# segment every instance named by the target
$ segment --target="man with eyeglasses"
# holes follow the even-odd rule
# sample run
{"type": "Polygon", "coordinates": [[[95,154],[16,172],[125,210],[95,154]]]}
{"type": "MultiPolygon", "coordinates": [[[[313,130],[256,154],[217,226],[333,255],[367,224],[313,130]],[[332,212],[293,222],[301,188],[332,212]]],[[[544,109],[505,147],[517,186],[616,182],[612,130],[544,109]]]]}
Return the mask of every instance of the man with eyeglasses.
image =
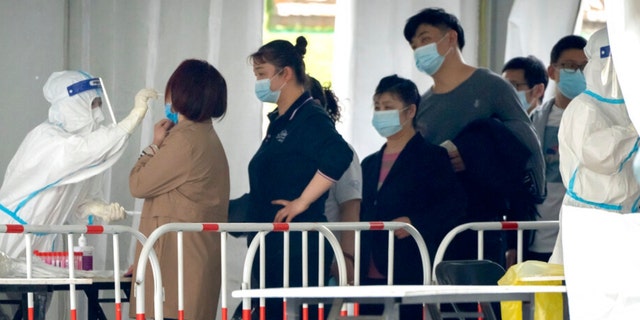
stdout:
{"type": "Polygon", "coordinates": [[[502,77],[510,83],[516,90],[523,108],[529,116],[542,102],[548,82],[548,77],[546,69],[543,63],[539,59],[531,55],[526,57],[517,57],[513,58],[506,63],[502,70],[502,77]]]}
{"type": "MultiPolygon", "coordinates": [[[[553,46],[550,56],[551,63],[547,69],[550,78],[556,82],[555,96],[533,112],[531,118],[540,142],[545,159],[546,169],[546,179],[547,197],[543,203],[536,205],[538,213],[537,221],[558,220],[560,210],[566,190],[563,184],[559,168],[560,159],[558,149],[559,149],[558,134],[560,124],[564,111],[572,100],[587,88],[583,71],[588,60],[583,50],[587,42],[582,36],[570,35],[562,38],[553,46]]],[[[525,260],[531,260],[548,261],[552,253],[558,232],[557,230],[537,230],[533,235],[533,240],[524,254],[525,260]]]]}
{"type": "Polygon", "coordinates": [[[552,49],[550,57],[550,64],[548,68],[549,77],[556,82],[557,87],[554,102],[558,108],[565,109],[571,100],[581,93],[586,89],[586,83],[583,70],[588,61],[583,49],[586,45],[587,41],[583,37],[575,35],[570,35],[564,37],[557,42],[552,49]]]}

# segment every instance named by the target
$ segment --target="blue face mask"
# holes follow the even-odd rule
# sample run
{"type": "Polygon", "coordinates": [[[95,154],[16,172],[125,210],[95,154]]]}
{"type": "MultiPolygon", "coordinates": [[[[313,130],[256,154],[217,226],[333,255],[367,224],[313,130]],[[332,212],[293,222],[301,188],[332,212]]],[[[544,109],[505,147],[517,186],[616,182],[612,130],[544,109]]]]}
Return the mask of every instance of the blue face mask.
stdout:
{"type": "Polygon", "coordinates": [[[521,103],[521,106],[525,112],[527,111],[530,106],[529,102],[527,100],[526,95],[529,90],[524,90],[526,91],[517,91],[517,95],[521,103]]]}
{"type": "Polygon", "coordinates": [[[569,99],[573,99],[581,93],[586,90],[586,82],[584,74],[580,71],[568,71],[565,69],[560,69],[559,77],[558,88],[563,95],[569,99]]]}
{"type": "Polygon", "coordinates": [[[172,112],[171,109],[171,105],[172,104],[168,103],[166,104],[165,105],[165,114],[167,118],[175,124],[179,123],[178,122],[178,113],[176,112],[172,112]]]}
{"type": "Polygon", "coordinates": [[[263,102],[272,103],[277,103],[282,89],[286,83],[283,84],[277,91],[273,91],[270,89],[271,85],[271,79],[272,79],[283,71],[282,70],[275,74],[272,78],[266,79],[257,80],[255,84],[255,93],[258,99],[263,102]]]}
{"type": "Polygon", "coordinates": [[[414,55],[416,66],[419,70],[431,76],[437,72],[440,68],[444,60],[445,56],[438,53],[437,48],[437,43],[443,40],[446,36],[435,42],[415,49],[414,55]]]}
{"type": "Polygon", "coordinates": [[[372,120],[372,124],[378,133],[383,137],[389,137],[397,133],[402,130],[402,125],[400,122],[400,110],[385,110],[383,111],[374,111],[373,119],[372,120]]]}

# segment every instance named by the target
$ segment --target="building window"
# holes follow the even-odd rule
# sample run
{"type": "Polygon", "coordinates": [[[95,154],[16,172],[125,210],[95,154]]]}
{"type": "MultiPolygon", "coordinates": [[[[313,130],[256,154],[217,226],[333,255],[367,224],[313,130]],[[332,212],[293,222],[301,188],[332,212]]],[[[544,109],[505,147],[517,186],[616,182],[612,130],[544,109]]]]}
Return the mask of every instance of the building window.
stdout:
{"type": "MultiPolygon", "coordinates": [[[[330,86],[332,77],[333,52],[334,48],[334,32],[336,5],[336,0],[265,0],[264,7],[263,44],[278,39],[286,40],[294,44],[298,36],[304,36],[308,41],[307,49],[304,59],[307,73],[317,79],[324,86],[330,86]]],[[[263,133],[265,133],[269,121],[263,121],[263,133]]],[[[274,109],[268,106],[263,109],[265,114],[274,109]]]]}

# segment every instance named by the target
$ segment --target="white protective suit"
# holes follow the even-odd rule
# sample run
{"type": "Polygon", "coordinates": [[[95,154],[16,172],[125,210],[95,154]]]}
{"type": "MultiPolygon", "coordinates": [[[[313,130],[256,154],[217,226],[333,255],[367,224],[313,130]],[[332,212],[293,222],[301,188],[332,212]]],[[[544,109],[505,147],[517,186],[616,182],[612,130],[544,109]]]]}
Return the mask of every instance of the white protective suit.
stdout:
{"type": "Polygon", "coordinates": [[[640,295],[637,290],[640,279],[636,271],[640,266],[640,255],[633,248],[640,226],[640,219],[635,215],[620,215],[615,213],[638,213],[638,200],[640,196],[640,188],[634,177],[632,164],[638,148],[638,134],[628,115],[624,99],[619,86],[611,55],[616,53],[616,48],[610,48],[607,28],[594,32],[584,49],[589,61],[584,71],[588,89],[573,100],[563,114],[558,136],[561,174],[567,190],[561,212],[561,228],[550,263],[564,263],[564,268],[568,294],[570,317],[577,319],[631,319],[637,317],[640,307],[640,295]]]}
{"type": "MultiPolygon", "coordinates": [[[[633,160],[638,150],[638,134],[628,115],[611,56],[607,28],[594,32],[584,49],[585,54],[589,60],[584,70],[587,87],[585,91],[572,100],[563,114],[558,133],[560,162],[559,166],[563,182],[567,190],[563,202],[563,206],[592,208],[621,213],[637,212],[640,195],[640,188],[633,175],[633,160]]],[[[562,264],[562,224],[550,262],[562,264]]]]}
{"type": "MultiPolygon", "coordinates": [[[[572,100],[562,116],[558,136],[560,159],[560,173],[567,192],[564,197],[563,206],[591,208],[620,213],[638,212],[638,201],[640,197],[640,188],[633,175],[633,160],[638,150],[638,133],[629,118],[611,56],[614,50],[610,50],[609,39],[606,28],[594,32],[584,50],[589,61],[584,69],[584,73],[587,83],[587,90],[572,100]]],[[[555,263],[563,263],[562,224],[550,262],[555,263]]]]}
{"type": "Polygon", "coordinates": [[[571,101],[563,115],[558,133],[561,176],[567,191],[564,200],[564,205],[595,208],[622,213],[638,212],[638,202],[640,198],[640,187],[634,178],[632,164],[638,148],[638,134],[629,117],[622,93],[619,86],[611,55],[615,53],[615,49],[610,51],[607,28],[598,31],[591,36],[584,50],[589,61],[584,70],[587,86],[587,90],[571,101]]]}
{"type": "MultiPolygon", "coordinates": [[[[113,165],[123,153],[131,132],[139,123],[146,113],[148,99],[156,96],[155,90],[143,89],[136,97],[136,103],[130,115],[119,123],[106,126],[100,124],[104,118],[100,107],[92,109],[92,102],[101,94],[99,80],[94,77],[89,83],[90,76],[85,73],[76,71],[53,72],[43,87],[44,97],[50,102],[49,119],[29,132],[8,166],[0,192],[0,224],[29,224],[58,225],[71,223],[85,224],[79,219],[91,214],[101,217],[106,221],[124,218],[124,210],[116,203],[108,205],[102,200],[101,189],[102,173],[113,165]],[[85,91],[78,93],[78,88],[85,91]]],[[[0,250],[11,257],[23,256],[25,245],[22,235],[0,234],[0,250]]],[[[34,236],[32,246],[34,250],[51,251],[55,236],[34,236]]]]}

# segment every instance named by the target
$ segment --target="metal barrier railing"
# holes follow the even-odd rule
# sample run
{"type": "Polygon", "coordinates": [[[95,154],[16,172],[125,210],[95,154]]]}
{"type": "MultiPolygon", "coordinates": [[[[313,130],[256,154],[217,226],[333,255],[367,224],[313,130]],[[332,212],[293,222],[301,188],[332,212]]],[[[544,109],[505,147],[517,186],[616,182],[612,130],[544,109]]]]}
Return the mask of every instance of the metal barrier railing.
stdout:
{"type": "MultiPolygon", "coordinates": [[[[344,223],[337,222],[333,223],[322,223],[321,225],[332,231],[354,231],[354,286],[360,285],[360,266],[361,260],[360,253],[361,231],[377,231],[384,230],[388,231],[389,246],[388,250],[387,281],[388,285],[393,285],[394,257],[394,231],[400,229],[406,230],[416,242],[420,253],[423,270],[423,283],[428,285],[431,281],[431,269],[428,249],[421,234],[410,224],[399,222],[348,222],[344,223]]],[[[252,262],[255,256],[258,246],[260,246],[260,288],[264,288],[264,235],[260,234],[253,239],[250,245],[245,258],[242,289],[251,289],[251,282],[252,262]]],[[[285,249],[283,275],[284,282],[283,287],[288,287],[288,237],[285,232],[284,243],[285,249]]],[[[251,299],[247,298],[243,300],[243,320],[250,320],[251,299]]],[[[319,265],[318,286],[323,286],[324,275],[321,270],[323,261],[319,258],[319,265]]],[[[265,319],[265,298],[260,298],[260,319],[265,319]]],[[[339,286],[347,285],[345,274],[340,268],[339,286]]],[[[334,247],[334,253],[339,252],[336,256],[336,260],[339,265],[345,260],[341,250],[336,251],[334,247]]],[[[308,277],[307,268],[303,266],[303,286],[307,286],[304,280],[308,277]]],[[[308,305],[303,304],[303,317],[307,320],[308,305]]],[[[319,304],[319,319],[323,319],[323,304],[319,304]]],[[[358,304],[355,304],[354,316],[359,315],[358,304]]],[[[320,234],[319,247],[323,244],[322,234],[320,234]]],[[[346,316],[344,305],[340,315],[346,316]]],[[[286,310],[286,299],[283,299],[283,309],[286,310]]],[[[323,256],[322,246],[319,250],[319,257],[323,256]]],[[[306,256],[303,252],[303,264],[306,260],[306,256]]],[[[303,251],[307,244],[303,242],[303,251]]]]}
{"type": "MultiPolygon", "coordinates": [[[[256,252],[260,247],[260,285],[264,288],[265,252],[264,239],[266,234],[270,232],[284,232],[284,259],[288,259],[288,238],[289,232],[302,232],[303,246],[303,271],[307,273],[306,259],[307,236],[308,231],[319,232],[319,264],[323,265],[324,241],[325,237],[329,242],[334,252],[339,274],[339,286],[347,285],[346,272],[346,264],[339,242],[331,231],[356,231],[355,241],[354,268],[354,285],[359,285],[359,272],[360,256],[359,252],[361,231],[389,230],[389,258],[389,283],[393,284],[393,231],[400,229],[406,229],[417,243],[419,248],[424,270],[424,284],[430,283],[430,262],[427,248],[421,235],[414,227],[406,223],[394,222],[359,222],[357,223],[174,223],[166,224],[158,228],[151,233],[141,251],[138,262],[135,283],[135,288],[137,300],[136,307],[136,320],[145,319],[145,301],[144,282],[147,257],[157,240],[164,234],[170,232],[178,232],[178,313],[179,319],[184,319],[184,298],[182,258],[182,232],[221,232],[221,320],[228,320],[228,314],[226,294],[227,290],[226,249],[226,238],[228,232],[255,232],[256,236],[249,246],[244,264],[242,289],[247,289],[251,288],[251,270],[256,252]]],[[[161,319],[163,315],[163,297],[162,292],[161,279],[153,279],[159,284],[154,291],[154,316],[161,319]]],[[[243,299],[243,319],[250,319],[250,313],[251,303],[250,299],[243,299]]],[[[283,271],[284,287],[288,287],[288,260],[285,260],[283,271]]],[[[261,319],[265,319],[264,299],[261,299],[260,306],[261,319]]],[[[319,268],[319,286],[324,282],[323,268],[319,268]]],[[[303,285],[308,279],[308,274],[303,274],[303,285]]]]}
{"type": "Polygon", "coordinates": [[[473,222],[460,225],[454,228],[446,234],[438,248],[434,258],[432,275],[432,279],[436,280],[435,273],[435,268],[443,259],[447,248],[451,242],[456,236],[464,231],[473,230],[478,232],[477,250],[478,254],[477,258],[480,260],[484,258],[484,231],[517,231],[517,262],[520,263],[523,259],[523,231],[526,230],[559,229],[559,221],[503,221],[501,222],[473,222]]]}
{"type": "MultiPolygon", "coordinates": [[[[122,318],[121,304],[120,267],[119,234],[129,233],[144,245],[146,240],[145,236],[138,231],[130,227],[117,225],[31,225],[8,224],[4,225],[0,225],[0,233],[24,234],[26,249],[27,279],[35,283],[39,281],[46,281],[46,278],[34,278],[32,275],[33,262],[32,261],[33,254],[32,249],[31,238],[33,234],[67,234],[68,254],[69,262],[74,261],[73,238],[73,234],[112,234],[113,244],[113,256],[115,304],[115,315],[117,320],[122,318]]],[[[64,284],[69,284],[70,307],[71,320],[77,319],[76,309],[77,305],[76,298],[76,284],[84,282],[75,277],[75,263],[68,263],[69,278],[65,278],[64,284]]],[[[153,275],[159,275],[160,269],[158,261],[154,252],[150,252],[148,256],[151,262],[153,275]]],[[[28,319],[34,320],[34,303],[33,292],[28,292],[28,319]]],[[[161,288],[160,284],[156,281],[154,284],[156,288],[161,288]]]]}
{"type": "MultiPolygon", "coordinates": [[[[184,319],[184,290],[183,285],[182,236],[182,232],[221,232],[221,305],[222,319],[226,320],[228,316],[226,293],[227,289],[226,282],[227,275],[226,264],[226,237],[228,232],[250,232],[265,233],[273,231],[279,232],[290,231],[318,231],[327,238],[335,252],[341,252],[339,242],[332,233],[325,227],[319,224],[309,223],[170,223],[159,227],[151,233],[141,251],[137,267],[135,287],[137,301],[136,306],[136,320],[145,319],[144,300],[145,300],[144,283],[146,264],[147,258],[157,240],[164,234],[168,232],[178,232],[178,313],[179,319],[184,319]]],[[[154,316],[159,319],[163,319],[163,297],[161,287],[162,280],[154,274],[154,282],[159,282],[160,284],[154,291],[154,316]]],[[[341,275],[345,274],[346,267],[344,258],[338,258],[337,262],[341,275]]]]}

